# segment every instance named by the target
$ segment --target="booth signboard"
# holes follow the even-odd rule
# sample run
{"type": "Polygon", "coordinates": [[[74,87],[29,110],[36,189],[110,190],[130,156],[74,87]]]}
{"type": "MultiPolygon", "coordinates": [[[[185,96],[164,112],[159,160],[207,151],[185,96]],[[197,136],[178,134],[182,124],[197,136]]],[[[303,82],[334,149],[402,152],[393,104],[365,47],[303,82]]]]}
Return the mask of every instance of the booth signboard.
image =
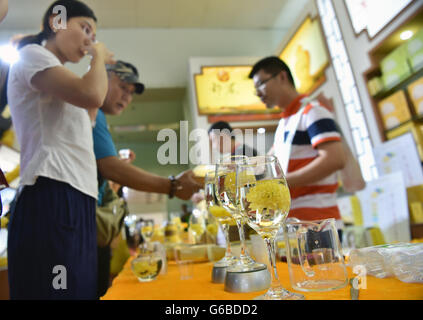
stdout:
{"type": "Polygon", "coordinates": [[[329,64],[329,59],[326,44],[324,39],[320,22],[317,18],[313,20],[308,16],[306,19],[295,33],[282,51],[279,57],[288,65],[292,73],[297,91],[302,94],[310,94],[326,81],[325,71],[329,64]]]}
{"type": "Polygon", "coordinates": [[[253,80],[249,78],[249,74],[252,70],[252,66],[202,66],[200,74],[194,74],[195,91],[197,100],[198,112],[201,115],[235,115],[248,114],[252,115],[259,114],[277,114],[282,111],[278,108],[268,110],[256,94],[253,80]]]}
{"type": "Polygon", "coordinates": [[[407,188],[423,184],[423,171],[412,133],[408,133],[388,141],[374,148],[374,152],[375,160],[379,175],[384,175],[399,171],[403,174],[405,185],[407,188]]]}
{"type": "Polygon", "coordinates": [[[366,188],[362,191],[356,192],[361,204],[364,226],[366,228],[380,228],[387,243],[397,242],[409,242],[411,239],[409,214],[406,189],[402,173],[398,172],[386,175],[367,183],[366,188]]]}

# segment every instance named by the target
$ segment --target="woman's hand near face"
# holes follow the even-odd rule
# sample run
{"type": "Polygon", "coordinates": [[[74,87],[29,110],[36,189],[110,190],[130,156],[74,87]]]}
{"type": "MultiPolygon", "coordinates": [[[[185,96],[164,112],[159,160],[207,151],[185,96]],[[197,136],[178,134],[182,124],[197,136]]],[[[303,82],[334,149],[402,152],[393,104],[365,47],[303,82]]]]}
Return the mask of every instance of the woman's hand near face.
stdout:
{"type": "Polygon", "coordinates": [[[107,48],[104,43],[100,42],[97,42],[85,48],[85,52],[93,57],[97,57],[103,60],[105,64],[113,64],[117,62],[113,59],[114,54],[108,49],[107,48]]]}

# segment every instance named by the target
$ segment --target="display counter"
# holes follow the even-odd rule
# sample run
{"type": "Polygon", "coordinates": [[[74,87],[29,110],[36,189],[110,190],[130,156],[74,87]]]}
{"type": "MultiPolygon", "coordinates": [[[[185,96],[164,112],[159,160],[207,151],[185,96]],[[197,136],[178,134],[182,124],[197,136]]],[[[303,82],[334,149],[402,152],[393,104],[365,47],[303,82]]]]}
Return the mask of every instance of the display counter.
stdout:
{"type": "MultiPolygon", "coordinates": [[[[102,300],[250,300],[264,293],[266,291],[246,293],[232,293],[224,291],[224,285],[211,283],[211,278],[213,263],[211,262],[194,264],[193,273],[193,278],[186,280],[180,280],[180,276],[178,267],[175,262],[170,261],[168,265],[167,274],[163,275],[159,275],[157,279],[150,282],[139,282],[132,272],[130,265],[131,257],[121,272],[114,280],[111,286],[102,300]]],[[[379,279],[371,276],[367,276],[367,289],[360,289],[359,294],[359,300],[423,300],[423,284],[411,283],[405,283],[395,278],[379,279]]],[[[325,292],[303,293],[307,300],[351,300],[349,285],[341,289],[325,292]]],[[[279,262],[277,265],[281,282],[288,290],[292,290],[289,283],[288,267],[286,263],[279,262]]],[[[348,267],[349,279],[357,276],[348,267]]]]}

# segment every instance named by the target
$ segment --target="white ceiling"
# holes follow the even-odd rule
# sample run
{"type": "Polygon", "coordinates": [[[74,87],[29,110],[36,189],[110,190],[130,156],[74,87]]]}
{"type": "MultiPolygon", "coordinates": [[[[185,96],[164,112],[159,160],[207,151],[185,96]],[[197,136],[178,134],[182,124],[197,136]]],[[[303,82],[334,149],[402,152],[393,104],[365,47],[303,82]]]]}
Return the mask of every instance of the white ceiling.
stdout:
{"type": "MultiPolygon", "coordinates": [[[[273,54],[283,37],[298,21],[299,16],[303,14],[305,7],[313,0],[84,0],[94,10],[98,19],[98,36],[119,59],[129,61],[139,68],[142,81],[146,84],[146,92],[140,97],[136,98],[132,106],[120,117],[112,117],[108,120],[112,126],[125,126],[137,124],[158,124],[180,122],[182,115],[182,103],[188,79],[188,61],[190,57],[258,57],[273,54]],[[157,117],[158,113],[165,116],[157,117]],[[176,109],[175,101],[179,103],[176,109]],[[172,54],[168,55],[171,47],[172,54]]],[[[16,33],[31,33],[39,29],[43,13],[54,0],[9,0],[9,14],[0,26],[0,39],[7,40],[16,33]]],[[[115,142],[130,141],[137,142],[156,141],[156,136],[149,132],[143,132],[114,134],[115,142]]],[[[78,64],[73,71],[86,72],[89,62],[85,58],[85,62],[78,64]]]]}
{"type": "MultiPolygon", "coordinates": [[[[194,28],[225,29],[289,29],[310,0],[84,0],[94,10],[99,21],[99,28],[194,28]]],[[[2,30],[32,29],[40,25],[41,18],[47,8],[53,0],[9,0],[9,14],[1,26],[2,30]]]]}

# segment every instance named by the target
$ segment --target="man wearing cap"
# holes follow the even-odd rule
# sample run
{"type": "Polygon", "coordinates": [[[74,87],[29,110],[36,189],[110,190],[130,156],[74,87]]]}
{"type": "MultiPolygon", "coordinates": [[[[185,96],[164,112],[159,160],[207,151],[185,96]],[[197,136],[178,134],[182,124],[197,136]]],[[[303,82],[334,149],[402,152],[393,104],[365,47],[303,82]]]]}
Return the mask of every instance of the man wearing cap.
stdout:
{"type": "MultiPolygon", "coordinates": [[[[99,188],[98,205],[101,206],[107,181],[105,180],[110,180],[121,185],[140,191],[167,194],[171,198],[175,196],[181,199],[186,200],[190,199],[193,193],[199,190],[200,186],[192,179],[192,171],[186,171],[175,177],[161,177],[145,171],[125,161],[120,160],[107,125],[105,114],[110,115],[119,115],[132,101],[134,94],[142,94],[144,90],[144,85],[138,81],[138,70],[131,64],[121,61],[117,61],[117,63],[112,65],[106,65],[108,76],[108,92],[104,102],[96,117],[95,126],[93,130],[94,150],[97,162],[99,183],[99,188]]],[[[106,261],[110,262],[110,247],[99,248],[99,268],[102,267],[99,277],[103,274],[104,278],[99,280],[99,296],[102,296],[108,288],[108,271],[109,265],[106,261]],[[105,261],[103,266],[101,266],[101,261],[105,261]]]]}

